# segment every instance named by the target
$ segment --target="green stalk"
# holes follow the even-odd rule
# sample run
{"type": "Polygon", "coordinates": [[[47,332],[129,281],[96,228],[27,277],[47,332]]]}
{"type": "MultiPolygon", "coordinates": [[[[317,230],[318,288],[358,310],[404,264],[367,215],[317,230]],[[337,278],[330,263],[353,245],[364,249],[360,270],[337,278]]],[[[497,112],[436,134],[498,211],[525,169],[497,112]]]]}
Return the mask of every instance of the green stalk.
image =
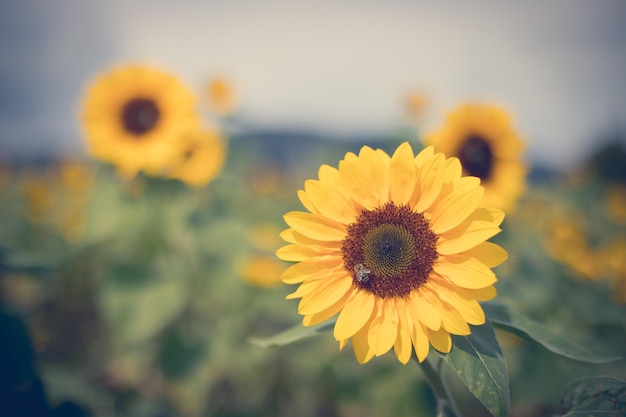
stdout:
{"type": "Polygon", "coordinates": [[[440,360],[437,365],[437,369],[433,366],[432,359],[428,358],[419,364],[422,371],[436,398],[437,404],[437,417],[462,417],[456,408],[456,406],[443,380],[443,376],[441,370],[442,361],[440,360]]]}

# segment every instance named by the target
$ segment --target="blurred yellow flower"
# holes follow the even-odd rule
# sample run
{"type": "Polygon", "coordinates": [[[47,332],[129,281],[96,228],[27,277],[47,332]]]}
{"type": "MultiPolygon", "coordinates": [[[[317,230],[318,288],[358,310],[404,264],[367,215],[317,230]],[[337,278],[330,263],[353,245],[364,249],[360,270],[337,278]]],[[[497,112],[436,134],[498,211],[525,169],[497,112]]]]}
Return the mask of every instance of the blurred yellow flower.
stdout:
{"type": "Polygon", "coordinates": [[[449,113],[443,126],[437,131],[425,136],[425,144],[434,146],[437,152],[442,152],[449,157],[454,156],[460,158],[464,175],[478,176],[485,191],[482,207],[494,207],[507,211],[512,209],[525,188],[525,177],[527,169],[521,161],[521,155],[524,145],[505,111],[495,106],[484,104],[468,104],[461,105],[449,113]]]}
{"type": "Polygon", "coordinates": [[[600,275],[597,265],[596,258],[588,244],[587,234],[581,221],[577,221],[577,219],[562,214],[548,222],[544,242],[548,254],[556,260],[565,264],[584,278],[591,281],[599,279],[600,275]]]}
{"type": "Polygon", "coordinates": [[[205,129],[191,132],[184,136],[185,147],[182,160],[167,174],[170,178],[178,179],[194,187],[203,187],[218,176],[222,169],[226,158],[226,143],[215,129],[205,129]]]}
{"type": "Polygon", "coordinates": [[[622,225],[626,224],[626,185],[620,184],[610,184],[606,194],[606,205],[609,217],[615,224],[622,225]]]}
{"type": "Polygon", "coordinates": [[[220,115],[227,115],[233,112],[237,104],[235,95],[231,85],[225,78],[215,78],[209,82],[207,90],[208,90],[208,99],[211,110],[220,115]]]}
{"type": "Polygon", "coordinates": [[[139,66],[129,66],[115,69],[96,79],[88,90],[82,108],[82,117],[88,150],[92,156],[116,165],[121,174],[131,177],[141,170],[151,174],[158,174],[178,160],[182,151],[180,137],[187,132],[198,129],[199,121],[195,106],[196,99],[175,77],[155,69],[139,66]]]}
{"type": "Polygon", "coordinates": [[[61,182],[64,188],[73,193],[77,193],[82,194],[93,186],[94,178],[94,173],[90,167],[86,164],[84,162],[72,159],[65,159],[60,162],[59,169],[59,174],[61,182]]]}
{"type": "Polygon", "coordinates": [[[498,233],[505,214],[499,209],[478,208],[483,196],[483,189],[476,177],[462,177],[462,168],[458,158],[447,158],[429,146],[416,156],[406,141],[390,156],[381,150],[363,147],[358,155],[347,153],[336,169],[327,165],[320,166],[318,180],[307,180],[298,195],[307,212],[290,212],[283,216],[289,228],[280,235],[288,244],[277,251],[278,258],[295,263],[282,274],[283,283],[301,285],[286,298],[301,298],[298,309],[306,326],[322,322],[339,313],[334,329],[334,336],[342,349],[350,339],[357,359],[362,364],[393,349],[399,361],[406,364],[415,350],[419,362],[426,360],[430,345],[441,352],[449,352],[452,346],[451,334],[468,335],[471,331],[469,325],[485,324],[485,315],[478,301],[489,300],[497,294],[493,284],[498,280],[491,269],[504,261],[508,256],[501,246],[485,241],[498,233]]]}
{"type": "Polygon", "coordinates": [[[251,284],[262,287],[269,287],[277,285],[281,282],[281,275],[285,269],[285,265],[273,256],[263,255],[259,255],[242,262],[238,262],[236,267],[238,275],[239,275],[251,284]]]}
{"type": "Polygon", "coordinates": [[[26,214],[28,219],[33,222],[38,223],[46,222],[50,220],[52,212],[58,201],[58,196],[55,192],[51,182],[48,173],[41,173],[33,171],[28,171],[23,176],[20,183],[21,190],[26,206],[26,214]]]}
{"type": "Polygon", "coordinates": [[[250,230],[249,240],[256,249],[264,251],[275,251],[280,246],[282,241],[279,237],[280,228],[276,225],[272,223],[260,223],[252,226],[250,230]]]}
{"type": "Polygon", "coordinates": [[[406,97],[405,102],[406,112],[408,118],[414,121],[419,121],[423,115],[428,104],[428,100],[425,94],[413,91],[409,93],[406,97]]]}

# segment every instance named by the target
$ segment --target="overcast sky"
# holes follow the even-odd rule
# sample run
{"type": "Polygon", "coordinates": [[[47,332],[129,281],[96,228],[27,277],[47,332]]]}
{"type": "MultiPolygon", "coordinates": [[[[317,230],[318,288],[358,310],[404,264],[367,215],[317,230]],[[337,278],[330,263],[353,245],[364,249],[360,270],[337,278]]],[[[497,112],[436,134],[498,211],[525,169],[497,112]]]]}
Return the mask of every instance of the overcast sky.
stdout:
{"type": "Polygon", "coordinates": [[[403,120],[402,97],[411,89],[423,90],[431,99],[425,130],[438,126],[445,112],[464,100],[490,101],[507,108],[529,145],[527,154],[532,161],[563,167],[578,161],[601,138],[626,129],[626,3],[622,1],[560,0],[548,2],[505,2],[496,0],[473,2],[375,1],[198,1],[116,0],[105,2],[26,0],[0,3],[0,153],[18,155],[82,150],[76,115],[84,86],[95,74],[119,63],[142,63],[156,65],[182,78],[191,88],[201,87],[211,76],[225,74],[234,82],[241,99],[241,110],[253,124],[266,127],[311,129],[340,136],[393,132],[403,120]]]}

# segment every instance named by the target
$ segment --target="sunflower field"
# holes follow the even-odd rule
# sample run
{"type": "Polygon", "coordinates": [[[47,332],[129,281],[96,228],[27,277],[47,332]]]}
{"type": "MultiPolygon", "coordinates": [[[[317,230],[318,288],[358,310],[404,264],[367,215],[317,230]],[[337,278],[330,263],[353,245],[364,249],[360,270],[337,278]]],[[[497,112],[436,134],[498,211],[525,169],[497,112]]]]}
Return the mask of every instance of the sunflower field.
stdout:
{"type": "MultiPolygon", "coordinates": [[[[76,122],[82,127],[86,155],[17,164],[3,159],[0,173],[0,416],[164,417],[169,416],[273,417],[476,416],[626,416],[626,151],[618,140],[602,147],[575,171],[562,172],[532,166],[524,157],[525,138],[515,125],[515,115],[491,103],[459,103],[433,132],[425,132],[413,121],[384,137],[362,137],[347,141],[303,131],[257,130],[247,126],[227,81],[215,80],[199,99],[177,78],[160,70],[139,65],[116,68],[92,80],[85,93],[76,122]]],[[[413,96],[406,106],[415,115],[426,104],[413,96]]]]}

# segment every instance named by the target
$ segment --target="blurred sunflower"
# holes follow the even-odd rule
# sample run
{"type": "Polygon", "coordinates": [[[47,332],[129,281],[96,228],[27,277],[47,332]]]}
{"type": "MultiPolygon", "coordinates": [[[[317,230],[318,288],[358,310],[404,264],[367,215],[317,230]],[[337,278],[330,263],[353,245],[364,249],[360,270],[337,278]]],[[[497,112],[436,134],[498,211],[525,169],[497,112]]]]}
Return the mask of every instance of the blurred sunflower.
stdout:
{"type": "Polygon", "coordinates": [[[236,106],[236,98],[232,86],[226,79],[220,78],[215,78],[209,82],[207,90],[208,90],[208,98],[211,109],[218,114],[223,115],[227,115],[233,112],[236,106]]]}
{"type": "Polygon", "coordinates": [[[465,175],[475,176],[481,179],[481,185],[486,189],[482,207],[494,207],[504,210],[511,210],[524,190],[527,169],[520,159],[524,144],[515,130],[507,113],[498,107],[484,104],[463,104],[449,114],[443,126],[437,131],[425,137],[425,144],[434,146],[436,151],[459,158],[465,175]]]}
{"type": "Polygon", "coordinates": [[[239,276],[243,278],[250,284],[261,287],[271,287],[279,284],[281,275],[285,269],[284,264],[272,256],[262,255],[258,255],[241,262],[237,262],[235,267],[239,276]]]}
{"type": "Polygon", "coordinates": [[[28,219],[35,223],[46,223],[51,219],[51,215],[59,200],[59,196],[54,187],[54,176],[47,172],[41,172],[30,170],[25,173],[21,179],[20,184],[22,195],[26,204],[26,214],[28,219]]]}
{"type": "Polygon", "coordinates": [[[195,108],[195,98],[175,77],[155,69],[139,66],[130,66],[115,69],[95,80],[88,90],[82,109],[82,117],[89,152],[95,157],[116,165],[120,173],[131,176],[142,170],[151,174],[158,174],[180,158],[182,147],[179,139],[182,133],[198,129],[199,121],[195,108]]]}
{"type": "Polygon", "coordinates": [[[280,235],[288,244],[277,251],[279,259],[296,262],[280,276],[286,284],[302,284],[286,298],[301,298],[298,309],[306,326],[320,323],[339,313],[334,329],[334,336],[342,349],[351,338],[356,358],[361,363],[384,354],[393,347],[400,362],[407,364],[414,348],[420,363],[427,357],[430,344],[440,352],[449,352],[452,346],[451,334],[466,335],[471,333],[469,324],[478,325],[485,323],[485,315],[478,301],[491,299],[497,294],[493,285],[497,279],[491,268],[503,262],[508,255],[502,248],[485,240],[499,233],[504,214],[499,209],[477,208],[484,193],[476,177],[462,177],[462,168],[458,158],[448,158],[428,147],[416,156],[406,141],[390,156],[380,150],[363,147],[358,156],[348,152],[336,169],[327,165],[320,167],[318,180],[307,180],[298,195],[307,212],[290,212],[283,217],[290,227],[280,235]]]}
{"type": "Polygon", "coordinates": [[[426,95],[417,91],[413,91],[408,94],[405,99],[405,107],[407,118],[412,121],[416,122],[421,121],[428,106],[428,99],[426,95]]]}
{"type": "Polygon", "coordinates": [[[192,186],[201,187],[207,184],[218,176],[221,171],[225,161],[226,155],[226,144],[217,131],[213,129],[206,129],[202,130],[198,130],[184,136],[185,146],[182,160],[167,174],[171,178],[178,179],[192,186]]]}
{"type": "Polygon", "coordinates": [[[609,184],[606,192],[605,203],[609,218],[614,223],[618,225],[622,225],[626,224],[626,185],[616,183],[614,184],[609,184]]]}

